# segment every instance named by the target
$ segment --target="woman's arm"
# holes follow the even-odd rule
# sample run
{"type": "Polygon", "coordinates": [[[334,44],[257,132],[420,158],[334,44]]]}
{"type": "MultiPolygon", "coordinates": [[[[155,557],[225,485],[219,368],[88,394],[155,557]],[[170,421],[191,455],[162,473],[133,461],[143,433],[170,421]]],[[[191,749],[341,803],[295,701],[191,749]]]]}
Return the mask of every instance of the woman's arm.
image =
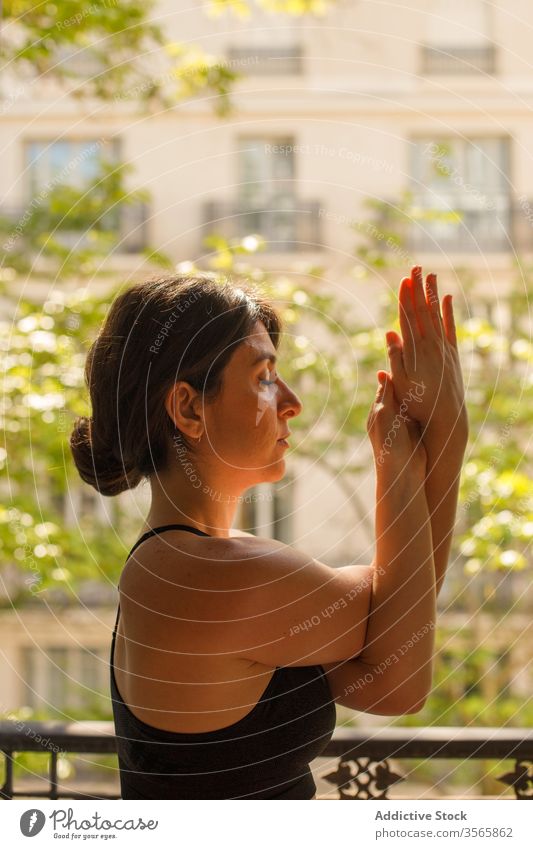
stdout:
{"type": "Polygon", "coordinates": [[[467,437],[442,436],[437,433],[429,433],[423,437],[428,459],[425,489],[430,518],[433,543],[433,554],[435,566],[436,594],[438,595],[444,581],[448,564],[456,518],[461,472],[466,445],[467,437]]]}
{"type": "Polygon", "coordinates": [[[425,488],[427,457],[418,424],[403,421],[389,378],[381,406],[376,407],[377,414],[369,417],[368,430],[374,452],[376,471],[376,511],[375,515],[376,547],[372,587],[364,648],[359,655],[342,664],[323,664],[335,702],[369,713],[392,715],[414,712],[420,709],[431,688],[436,604],[433,546],[425,488]]]}
{"type": "Polygon", "coordinates": [[[378,472],[376,491],[376,550],[372,590],[365,645],[359,656],[344,663],[324,665],[333,698],[339,704],[365,712],[384,715],[398,715],[420,711],[431,688],[436,616],[436,600],[432,538],[423,478],[408,466],[395,477],[378,472]]]}

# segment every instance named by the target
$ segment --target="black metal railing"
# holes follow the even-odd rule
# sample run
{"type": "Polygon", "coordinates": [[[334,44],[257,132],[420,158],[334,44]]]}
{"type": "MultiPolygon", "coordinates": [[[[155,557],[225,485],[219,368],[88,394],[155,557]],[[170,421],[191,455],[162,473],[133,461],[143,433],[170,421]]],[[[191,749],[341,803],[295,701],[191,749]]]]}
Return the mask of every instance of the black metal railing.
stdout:
{"type": "MultiPolygon", "coordinates": [[[[65,723],[58,721],[46,721],[30,722],[9,720],[0,722],[0,751],[4,757],[5,765],[4,782],[0,790],[0,798],[11,799],[19,797],[26,798],[47,798],[51,799],[70,798],[74,799],[95,798],[95,796],[79,793],[61,794],[58,789],[58,757],[73,753],[110,754],[116,753],[116,741],[113,723],[93,721],[65,723]],[[14,786],[14,754],[26,752],[49,754],[49,790],[39,791],[16,790],[14,786]]],[[[99,799],[119,799],[118,795],[98,794],[99,799]]]]}
{"type": "Polygon", "coordinates": [[[229,47],[227,53],[227,62],[230,69],[246,75],[259,75],[263,76],[274,75],[297,75],[303,73],[303,52],[300,44],[262,47],[252,45],[245,47],[229,47]]]}
{"type": "Polygon", "coordinates": [[[446,196],[439,210],[429,197],[412,195],[412,211],[400,215],[401,206],[397,206],[395,199],[385,199],[383,209],[366,228],[379,241],[380,249],[392,254],[401,248],[410,253],[455,253],[460,254],[499,253],[506,254],[533,252],[533,199],[521,198],[516,199],[499,196],[488,196],[486,206],[475,209],[467,207],[459,197],[446,196]],[[400,240],[397,245],[386,238],[391,232],[397,234],[400,240]]]}
{"type": "MultiPolygon", "coordinates": [[[[323,205],[318,201],[310,201],[300,200],[296,197],[285,197],[261,206],[252,206],[240,201],[208,201],[203,206],[203,227],[202,238],[214,234],[219,235],[228,240],[241,239],[248,235],[257,234],[267,241],[264,250],[268,252],[296,252],[320,250],[322,246],[321,237],[321,222],[320,211],[323,205]]],[[[202,250],[206,247],[202,242],[202,250]]]]}
{"type": "Polygon", "coordinates": [[[418,203],[420,211],[424,209],[424,202],[428,213],[428,218],[415,223],[410,231],[408,240],[409,250],[427,252],[440,251],[461,253],[490,252],[499,252],[504,253],[510,251],[513,241],[513,212],[508,199],[502,198],[487,199],[488,208],[471,209],[463,203],[461,197],[449,196],[443,199],[443,214],[457,212],[457,221],[430,220],[431,206],[422,198],[414,199],[414,206],[418,203]]]}
{"type": "Polygon", "coordinates": [[[496,70],[496,52],[494,44],[487,44],[478,46],[436,46],[422,45],[421,74],[475,74],[479,73],[494,74],[496,70]]]}
{"type": "MultiPolygon", "coordinates": [[[[99,212],[92,225],[97,230],[114,235],[117,243],[111,252],[129,254],[140,252],[148,246],[148,224],[149,212],[148,205],[143,202],[136,202],[112,209],[99,212]]],[[[28,221],[39,207],[32,205],[31,201],[26,205],[0,205],[0,216],[4,243],[13,244],[23,238],[28,221]]],[[[84,229],[69,225],[69,220],[66,218],[55,223],[51,220],[52,235],[54,240],[65,246],[78,248],[90,243],[88,234],[89,226],[85,225],[84,229]]]]}
{"type": "MultiPolygon", "coordinates": [[[[422,759],[437,759],[514,761],[514,770],[497,776],[503,787],[512,787],[517,799],[533,799],[533,730],[522,728],[395,727],[368,729],[338,728],[320,757],[339,759],[335,768],[319,776],[338,790],[338,799],[387,799],[388,788],[404,779],[401,765],[403,761],[422,759]]],[[[113,722],[19,722],[10,720],[0,722],[0,749],[5,761],[5,778],[0,794],[2,799],[25,798],[118,799],[117,795],[101,794],[62,793],[59,789],[57,763],[58,756],[70,753],[116,754],[116,742],[113,722]],[[31,792],[14,788],[13,765],[14,754],[23,752],[49,753],[49,787],[47,791],[31,792]]]]}
{"type": "Polygon", "coordinates": [[[498,776],[496,780],[513,788],[517,799],[533,798],[533,731],[525,728],[465,728],[448,726],[444,727],[397,727],[382,729],[349,729],[337,728],[323,755],[339,758],[336,770],[327,773],[321,777],[337,788],[340,799],[387,799],[388,787],[404,780],[398,761],[422,759],[489,760],[513,760],[515,764],[514,772],[508,772],[498,776]]]}

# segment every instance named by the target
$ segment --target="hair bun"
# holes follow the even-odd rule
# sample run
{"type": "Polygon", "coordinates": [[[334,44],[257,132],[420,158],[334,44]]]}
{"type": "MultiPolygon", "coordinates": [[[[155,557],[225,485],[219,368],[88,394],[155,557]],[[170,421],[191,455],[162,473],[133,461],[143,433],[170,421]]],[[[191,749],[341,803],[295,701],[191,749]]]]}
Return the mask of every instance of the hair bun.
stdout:
{"type": "Polygon", "coordinates": [[[91,418],[84,416],[80,416],[75,420],[70,439],[71,448],[79,449],[85,447],[90,446],[91,442],[91,418]]]}
{"type": "Polygon", "coordinates": [[[137,485],[142,477],[136,469],[126,467],[124,461],[118,461],[112,449],[107,449],[99,445],[96,451],[93,438],[94,419],[84,416],[79,416],[75,421],[70,438],[70,448],[77,468],[82,480],[91,485],[104,496],[114,496],[125,490],[137,485]]]}

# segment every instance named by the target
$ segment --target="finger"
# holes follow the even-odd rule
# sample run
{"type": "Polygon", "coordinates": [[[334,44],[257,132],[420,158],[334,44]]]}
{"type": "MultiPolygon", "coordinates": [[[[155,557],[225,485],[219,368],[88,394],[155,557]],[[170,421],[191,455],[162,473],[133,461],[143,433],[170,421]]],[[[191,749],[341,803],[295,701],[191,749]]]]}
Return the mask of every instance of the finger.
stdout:
{"type": "Polygon", "coordinates": [[[372,430],[377,412],[378,405],[384,402],[384,397],[386,389],[386,382],[383,371],[377,372],[378,382],[378,387],[376,393],[375,399],[371,406],[367,419],[367,428],[372,430]]]}
{"type": "Polygon", "coordinates": [[[383,371],[378,371],[377,375],[378,379],[378,387],[376,397],[378,400],[382,400],[386,392],[387,378],[387,373],[383,371]]]}
{"type": "Polygon", "coordinates": [[[411,279],[412,295],[416,311],[416,315],[421,331],[422,337],[429,337],[434,331],[433,322],[424,293],[422,270],[420,266],[414,266],[411,271],[411,279]]]}
{"type": "Polygon", "coordinates": [[[452,295],[445,295],[442,302],[443,318],[444,327],[447,339],[454,348],[457,349],[457,341],[455,321],[452,302],[452,295]]]}
{"type": "Polygon", "coordinates": [[[379,387],[376,396],[376,403],[381,403],[386,404],[390,402],[393,394],[392,389],[392,378],[386,371],[380,370],[378,374],[379,387]]]}
{"type": "Polygon", "coordinates": [[[408,379],[404,365],[401,338],[393,331],[388,331],[386,334],[387,351],[389,359],[393,385],[399,389],[401,395],[401,387],[405,384],[408,379]]]}
{"type": "Polygon", "coordinates": [[[426,285],[425,289],[426,293],[426,300],[433,322],[434,328],[440,340],[444,338],[444,328],[441,314],[436,274],[431,273],[426,276],[426,285]]]}
{"type": "Polygon", "coordinates": [[[404,356],[404,364],[408,373],[411,373],[414,366],[415,358],[415,348],[421,337],[416,318],[414,306],[410,290],[411,283],[410,278],[403,278],[400,285],[399,296],[399,321],[401,330],[404,356]]]}

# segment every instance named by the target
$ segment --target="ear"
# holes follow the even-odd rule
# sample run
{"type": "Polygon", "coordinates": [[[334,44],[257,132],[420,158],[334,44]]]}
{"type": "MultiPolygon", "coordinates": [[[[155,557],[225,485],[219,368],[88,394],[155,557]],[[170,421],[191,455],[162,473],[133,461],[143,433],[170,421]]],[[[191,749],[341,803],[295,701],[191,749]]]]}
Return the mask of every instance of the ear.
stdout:
{"type": "Polygon", "coordinates": [[[202,395],[186,381],[178,381],[170,388],[165,401],[165,407],[168,414],[178,429],[184,434],[194,439],[198,439],[202,434],[204,430],[202,395]]]}

